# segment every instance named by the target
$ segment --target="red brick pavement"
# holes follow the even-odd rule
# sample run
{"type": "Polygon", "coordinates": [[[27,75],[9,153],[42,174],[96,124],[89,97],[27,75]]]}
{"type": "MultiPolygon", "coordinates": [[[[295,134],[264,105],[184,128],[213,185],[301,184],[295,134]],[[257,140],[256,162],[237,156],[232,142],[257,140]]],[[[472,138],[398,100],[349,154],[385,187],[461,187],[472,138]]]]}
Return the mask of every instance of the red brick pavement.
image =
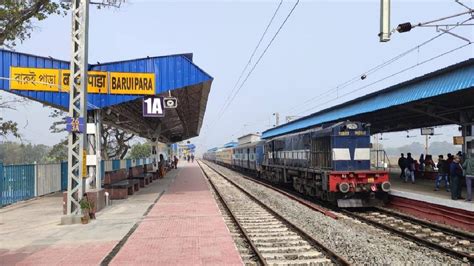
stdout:
{"type": "Polygon", "coordinates": [[[47,246],[45,245],[38,245],[12,251],[0,250],[0,265],[98,265],[113,248],[117,243],[118,241],[106,241],[102,242],[96,242],[80,244],[54,245],[47,246]]]}
{"type": "Polygon", "coordinates": [[[187,165],[181,168],[179,173],[175,180],[168,190],[155,205],[146,217],[111,262],[112,265],[129,265],[144,264],[167,265],[242,265],[241,259],[214,199],[204,178],[197,165],[193,163],[192,167],[187,165]]]}

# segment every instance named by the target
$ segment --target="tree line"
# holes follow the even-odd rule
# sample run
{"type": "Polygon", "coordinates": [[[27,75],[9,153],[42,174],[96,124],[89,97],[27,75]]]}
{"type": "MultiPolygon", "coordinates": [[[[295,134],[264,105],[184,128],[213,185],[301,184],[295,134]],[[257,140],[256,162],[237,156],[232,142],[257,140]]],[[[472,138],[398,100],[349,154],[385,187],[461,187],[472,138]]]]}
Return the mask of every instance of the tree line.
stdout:
{"type": "MultiPolygon", "coordinates": [[[[42,163],[57,163],[63,161],[67,161],[67,142],[63,141],[55,145],[51,146],[40,144],[36,144],[8,141],[0,142],[0,162],[6,165],[11,164],[21,164],[42,163]]],[[[133,159],[146,158],[151,155],[151,146],[147,143],[138,143],[131,145],[129,150],[125,155],[117,157],[109,158],[107,159],[133,159]]]]}

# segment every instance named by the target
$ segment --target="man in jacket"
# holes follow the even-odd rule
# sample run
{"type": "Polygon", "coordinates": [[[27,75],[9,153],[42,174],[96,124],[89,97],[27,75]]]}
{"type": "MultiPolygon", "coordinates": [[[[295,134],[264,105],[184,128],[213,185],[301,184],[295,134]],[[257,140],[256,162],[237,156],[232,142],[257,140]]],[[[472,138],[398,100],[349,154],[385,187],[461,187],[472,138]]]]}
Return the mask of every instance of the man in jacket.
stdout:
{"type": "Polygon", "coordinates": [[[405,178],[406,161],[406,158],[405,158],[403,153],[401,153],[401,157],[398,160],[398,164],[401,170],[400,178],[404,180],[405,178]]]}
{"type": "Polygon", "coordinates": [[[415,182],[415,177],[414,173],[415,169],[415,162],[413,158],[411,157],[411,153],[407,153],[406,166],[408,175],[405,175],[405,180],[403,181],[407,182],[409,176],[411,178],[413,185],[415,182]]]}
{"type": "Polygon", "coordinates": [[[472,154],[468,157],[470,158],[466,158],[462,166],[465,170],[466,182],[467,192],[467,196],[466,201],[471,202],[472,200],[472,185],[474,178],[474,154],[472,154]]]}
{"type": "Polygon", "coordinates": [[[459,183],[462,178],[463,174],[463,170],[461,165],[460,162],[460,157],[456,155],[455,157],[454,155],[453,161],[450,166],[451,186],[451,197],[453,200],[457,200],[461,198],[461,193],[459,183]]]}
{"type": "Polygon", "coordinates": [[[450,191],[449,186],[450,186],[449,183],[448,175],[447,171],[446,171],[448,167],[446,167],[447,161],[444,160],[443,155],[439,155],[437,166],[438,170],[438,174],[436,180],[435,187],[435,191],[437,191],[439,190],[440,182],[443,180],[445,184],[446,191],[448,192],[450,191]]]}

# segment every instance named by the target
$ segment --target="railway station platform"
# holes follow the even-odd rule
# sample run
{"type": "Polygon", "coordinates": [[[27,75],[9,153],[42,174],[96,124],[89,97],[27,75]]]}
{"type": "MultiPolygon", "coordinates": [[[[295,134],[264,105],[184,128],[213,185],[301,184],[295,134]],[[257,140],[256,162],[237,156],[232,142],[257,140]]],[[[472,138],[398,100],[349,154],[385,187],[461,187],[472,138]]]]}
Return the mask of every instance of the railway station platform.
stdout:
{"type": "MultiPolygon", "coordinates": [[[[437,222],[451,226],[455,226],[472,232],[474,229],[474,202],[467,202],[462,199],[456,200],[451,200],[451,193],[446,191],[443,183],[441,183],[439,191],[434,191],[435,185],[435,180],[423,179],[417,179],[414,185],[410,182],[405,183],[399,176],[399,173],[392,173],[390,181],[393,186],[390,193],[391,197],[389,207],[421,218],[437,222]]],[[[464,184],[462,191],[462,197],[466,199],[466,188],[464,184]]]]}
{"type": "MultiPolygon", "coordinates": [[[[400,179],[398,175],[392,175],[390,181],[392,185],[391,195],[395,196],[400,197],[418,200],[426,202],[440,205],[452,208],[465,210],[470,211],[474,211],[474,202],[467,202],[463,200],[451,200],[451,193],[446,191],[444,186],[444,182],[441,183],[439,191],[434,191],[435,185],[435,180],[422,179],[416,180],[415,185],[410,182],[405,183],[404,181],[400,179]]],[[[464,184],[462,191],[462,196],[465,200],[466,196],[466,189],[464,184]]]]}
{"type": "Polygon", "coordinates": [[[116,265],[155,264],[192,265],[207,264],[242,265],[240,257],[216,203],[197,164],[190,164],[183,162],[178,169],[170,171],[164,178],[154,182],[125,200],[117,200],[97,214],[97,219],[85,225],[79,224],[65,226],[59,224],[63,209],[57,207],[62,203],[62,192],[40,198],[8,206],[0,210],[0,265],[99,265],[105,262],[116,265]]]}
{"type": "Polygon", "coordinates": [[[176,178],[167,191],[154,206],[112,261],[110,265],[132,265],[143,264],[166,265],[242,265],[242,261],[228,229],[207,183],[197,163],[191,163],[183,162],[181,170],[176,178]]]}

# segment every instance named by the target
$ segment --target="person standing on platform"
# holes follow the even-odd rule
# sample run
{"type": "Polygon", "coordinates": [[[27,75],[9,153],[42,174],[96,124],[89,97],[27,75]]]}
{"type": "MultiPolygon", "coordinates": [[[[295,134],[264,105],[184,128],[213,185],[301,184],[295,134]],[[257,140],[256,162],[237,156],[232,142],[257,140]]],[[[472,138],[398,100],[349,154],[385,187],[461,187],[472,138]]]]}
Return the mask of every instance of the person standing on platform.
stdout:
{"type": "Polygon", "coordinates": [[[403,153],[401,153],[401,156],[398,160],[398,164],[401,170],[400,178],[403,180],[405,179],[405,170],[407,166],[406,163],[407,165],[407,159],[405,158],[403,153]]]}
{"type": "Polygon", "coordinates": [[[459,183],[462,178],[463,174],[463,170],[461,165],[460,162],[460,157],[456,155],[453,160],[453,161],[450,166],[451,184],[451,197],[454,201],[455,200],[461,199],[461,195],[460,187],[459,183]]]}
{"type": "Polygon", "coordinates": [[[448,152],[447,156],[446,165],[447,165],[447,169],[448,179],[451,184],[451,173],[450,168],[451,164],[453,161],[453,157],[450,152],[449,154],[448,152]]]}
{"type": "Polygon", "coordinates": [[[436,191],[440,190],[439,189],[440,183],[443,179],[444,180],[445,186],[447,192],[450,192],[449,186],[448,171],[449,166],[447,166],[447,162],[448,161],[444,160],[443,155],[439,155],[437,166],[438,168],[438,174],[436,179],[435,190],[436,191]]]}
{"type": "Polygon", "coordinates": [[[427,154],[425,157],[425,159],[424,163],[425,167],[424,168],[425,172],[433,172],[434,170],[434,162],[432,158],[432,155],[427,154]]]}
{"type": "Polygon", "coordinates": [[[460,157],[460,163],[463,164],[465,159],[465,157],[463,153],[461,152],[463,151],[458,151],[458,153],[456,155],[460,157]]]}
{"type": "Polygon", "coordinates": [[[411,153],[407,153],[406,164],[406,166],[408,170],[406,171],[405,178],[404,182],[406,183],[409,177],[411,178],[413,185],[415,182],[415,177],[414,173],[415,167],[415,162],[413,158],[411,157],[411,153]]]}
{"type": "Polygon", "coordinates": [[[163,178],[165,174],[164,173],[164,166],[165,162],[163,154],[160,154],[159,157],[159,167],[158,172],[159,170],[159,177],[162,178],[163,178]]]}
{"type": "Polygon", "coordinates": [[[467,196],[466,201],[471,202],[472,200],[472,185],[474,178],[474,154],[472,154],[468,157],[470,158],[466,158],[462,166],[465,170],[465,174],[467,191],[467,196]]]}
{"type": "Polygon", "coordinates": [[[419,170],[420,172],[424,171],[425,160],[424,155],[425,154],[421,154],[419,160],[419,170]]]}
{"type": "Polygon", "coordinates": [[[175,154],[174,159],[174,166],[176,170],[177,168],[178,161],[179,161],[177,156],[175,154]]]}

